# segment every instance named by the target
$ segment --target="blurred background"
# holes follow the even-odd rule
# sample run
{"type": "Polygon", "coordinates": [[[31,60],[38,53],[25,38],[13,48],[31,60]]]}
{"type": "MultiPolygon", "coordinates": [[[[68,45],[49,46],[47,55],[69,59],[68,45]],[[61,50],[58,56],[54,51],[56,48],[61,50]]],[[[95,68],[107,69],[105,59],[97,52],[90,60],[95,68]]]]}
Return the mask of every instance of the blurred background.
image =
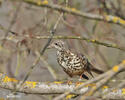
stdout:
{"type": "MultiPolygon", "coordinates": [[[[33,65],[34,60],[38,57],[35,52],[37,51],[41,51],[49,39],[41,39],[31,38],[34,36],[50,36],[50,32],[62,13],[56,10],[44,7],[35,6],[31,4],[26,2],[28,0],[0,0],[0,58],[0,72],[6,73],[9,77],[13,77],[19,80],[23,80],[31,65],[33,65]],[[5,36],[7,39],[3,39],[5,36]],[[28,38],[25,36],[29,36],[28,38]]],[[[125,27],[120,25],[111,23],[104,21],[94,20],[81,17],[68,13],[64,13],[59,22],[56,28],[55,36],[78,36],[85,37],[91,39],[95,39],[102,42],[112,44],[116,44],[121,47],[125,47],[125,27]]],[[[91,43],[84,40],[74,39],[62,39],[65,43],[66,48],[71,50],[75,52],[84,54],[95,67],[100,69],[104,71],[108,70],[115,65],[119,64],[125,57],[125,52],[121,50],[114,48],[107,47],[100,45],[91,43]]],[[[60,5],[66,7],[66,6],[80,10],[81,12],[85,12],[104,16],[105,14],[119,17],[125,20],[125,0],[48,0],[49,5],[56,5],[54,4],[60,5]]],[[[46,49],[43,55],[43,60],[40,60],[27,80],[34,81],[38,81],[43,82],[47,81],[62,80],[67,79],[68,76],[64,73],[62,69],[57,62],[56,57],[56,49],[46,49]],[[47,70],[49,66],[52,70],[47,70]]],[[[24,94],[23,99],[28,100],[28,99],[33,100],[33,99],[40,100],[42,99],[45,100],[51,99],[52,96],[25,95],[24,94]]],[[[125,73],[121,73],[114,78],[121,80],[125,77],[125,73]]],[[[36,2],[40,2],[40,0],[36,0],[36,2]]],[[[3,90],[7,93],[9,91],[3,90]]],[[[54,41],[55,39],[51,40],[54,41]]]]}

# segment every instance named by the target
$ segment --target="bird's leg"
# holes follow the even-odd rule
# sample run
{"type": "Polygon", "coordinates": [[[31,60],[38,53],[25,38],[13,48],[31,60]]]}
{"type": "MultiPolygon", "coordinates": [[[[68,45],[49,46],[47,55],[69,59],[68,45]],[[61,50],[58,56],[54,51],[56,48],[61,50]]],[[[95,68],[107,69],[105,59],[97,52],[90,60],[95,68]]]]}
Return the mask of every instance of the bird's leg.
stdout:
{"type": "Polygon", "coordinates": [[[80,81],[75,83],[77,84],[81,84],[82,81],[83,83],[83,78],[87,80],[89,80],[88,76],[84,74],[81,74],[79,80],[80,81]]]}
{"type": "Polygon", "coordinates": [[[79,80],[80,82],[83,78],[82,75],[80,75],[79,80]]]}
{"type": "Polygon", "coordinates": [[[67,82],[68,85],[72,84],[72,82],[73,81],[69,80],[67,82]]]}
{"type": "Polygon", "coordinates": [[[77,84],[81,84],[81,83],[83,80],[82,74],[78,76],[80,77],[79,78],[77,82],[75,83],[77,84]]]}

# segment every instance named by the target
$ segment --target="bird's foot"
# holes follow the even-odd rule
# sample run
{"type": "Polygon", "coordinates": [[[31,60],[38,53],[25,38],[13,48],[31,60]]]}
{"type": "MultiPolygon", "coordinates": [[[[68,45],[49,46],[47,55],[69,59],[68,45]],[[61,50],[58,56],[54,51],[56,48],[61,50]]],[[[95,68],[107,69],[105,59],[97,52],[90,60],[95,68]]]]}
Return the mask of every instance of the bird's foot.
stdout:
{"type": "Polygon", "coordinates": [[[73,83],[72,82],[71,80],[67,80],[67,84],[69,85],[73,83]]]}
{"type": "Polygon", "coordinates": [[[81,81],[83,80],[83,76],[81,74],[78,80],[81,81]]]}

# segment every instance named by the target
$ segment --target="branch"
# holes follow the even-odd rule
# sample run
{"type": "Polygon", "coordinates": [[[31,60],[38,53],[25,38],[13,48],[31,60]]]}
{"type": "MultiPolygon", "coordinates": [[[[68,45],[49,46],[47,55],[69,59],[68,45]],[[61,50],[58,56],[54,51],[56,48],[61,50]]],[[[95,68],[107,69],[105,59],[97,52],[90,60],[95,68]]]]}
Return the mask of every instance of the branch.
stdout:
{"type": "MultiPolygon", "coordinates": [[[[105,43],[95,39],[91,39],[81,36],[83,37],[79,36],[51,36],[53,37],[49,36],[35,36],[31,35],[33,36],[28,35],[24,35],[24,37],[38,39],[51,39],[49,38],[54,39],[73,39],[84,40],[88,42],[96,44],[101,45],[108,47],[115,48],[120,50],[125,51],[125,47],[122,47],[116,44],[111,44],[105,43]]],[[[11,34],[16,34],[15,36],[9,36],[5,38],[0,38],[0,40],[1,40],[5,39],[10,40],[17,43],[19,40],[16,39],[17,36],[16,35],[18,34],[17,33],[10,30],[9,32],[13,33],[11,34]]],[[[5,31],[8,29],[6,29],[1,25],[0,24],[0,29],[5,31]]]]}
{"type": "MultiPolygon", "coordinates": [[[[83,37],[79,36],[52,36],[54,37],[48,36],[35,36],[31,35],[33,36],[28,35],[24,35],[24,37],[28,38],[41,39],[50,39],[48,38],[57,39],[71,39],[84,40],[87,42],[88,42],[100,45],[112,48],[118,49],[124,51],[125,51],[125,47],[122,47],[116,44],[111,44],[99,41],[99,40],[94,39],[90,39],[82,36],[83,37]]],[[[11,36],[6,38],[8,40],[10,40],[16,42],[17,42],[19,41],[15,38],[18,36],[11,36]]],[[[0,40],[4,39],[5,38],[0,38],[0,40]]],[[[13,31],[12,33],[14,33],[13,31]]]]}
{"type": "Polygon", "coordinates": [[[83,94],[86,94],[84,95],[83,96],[82,100],[83,100],[88,96],[90,96],[94,94],[96,90],[102,87],[107,81],[120,72],[124,70],[125,70],[125,60],[122,60],[124,61],[120,64],[115,66],[110,70],[107,72],[105,72],[105,73],[98,76],[90,80],[79,86],[75,88],[71,91],[70,90],[67,92],[66,92],[63,94],[55,98],[54,100],[60,100],[69,94],[73,92],[81,89],[87,85],[93,83],[95,83],[97,81],[99,81],[99,82],[96,83],[95,86],[94,86],[90,89],[84,92],[83,94]],[[99,80],[101,80],[100,82],[99,80]]]}
{"type": "MultiPolygon", "coordinates": [[[[100,79],[100,78],[104,78],[105,75],[105,77],[109,76],[109,74],[110,72],[110,75],[114,75],[120,72],[120,71],[125,69],[125,59],[122,63],[117,66],[115,66],[109,71],[97,77],[95,77],[95,78],[84,83],[85,82],[72,82],[69,84],[66,82],[59,81],[49,82],[41,82],[29,81],[25,81],[23,85],[21,86],[23,87],[17,88],[16,89],[17,93],[18,92],[30,94],[50,95],[51,94],[61,94],[66,92],[67,91],[72,91],[68,93],[78,94],[76,95],[83,94],[89,90],[93,89],[96,85],[97,84],[91,82],[94,82],[100,79]]],[[[18,80],[17,80],[14,78],[9,78],[7,75],[0,73],[0,87],[6,89],[10,90],[14,90],[15,88],[15,86],[17,86],[21,83],[23,82],[18,80]]],[[[117,92],[120,91],[120,89],[116,89],[116,91],[111,91],[107,94],[104,93],[105,91],[105,87],[107,87],[109,86],[106,86],[101,88],[101,92],[99,93],[103,94],[106,98],[115,98],[111,95],[115,95],[115,97],[120,98],[124,98],[125,100],[124,91],[125,93],[124,88],[122,90],[121,88],[122,92],[118,94],[117,92]]],[[[106,92],[108,92],[107,90],[106,92]]],[[[107,89],[109,88],[106,88],[107,89]]]]}
{"type": "Polygon", "coordinates": [[[42,55],[41,57],[40,54],[37,50],[35,53],[38,57],[40,57],[40,59],[44,64],[52,76],[55,80],[58,80],[59,78],[56,72],[52,67],[52,65],[51,67],[42,55]]]}
{"type": "MultiPolygon", "coordinates": [[[[53,36],[53,39],[73,39],[84,40],[88,42],[96,44],[101,45],[108,47],[120,49],[120,50],[125,51],[125,47],[121,47],[116,44],[110,44],[99,41],[95,39],[91,39],[81,36],[53,36]]],[[[32,38],[39,39],[47,39],[51,37],[49,36],[32,36],[32,38]]],[[[24,36],[28,37],[30,36],[26,35],[24,36]]]]}
{"type": "Polygon", "coordinates": [[[85,18],[92,19],[93,20],[97,20],[106,21],[110,23],[118,24],[124,26],[125,26],[125,20],[121,19],[120,17],[109,15],[105,15],[103,16],[95,14],[90,13],[82,12],[74,8],[66,7],[60,6],[62,5],[53,4],[49,4],[47,0],[42,1],[44,2],[38,1],[37,2],[34,0],[22,0],[25,2],[29,4],[30,4],[41,7],[45,7],[50,8],[54,10],[56,10],[67,13],[71,13],[71,14],[85,18]]]}
{"type": "MultiPolygon", "coordinates": [[[[48,82],[40,82],[30,81],[26,81],[21,88],[17,88],[17,90],[15,91],[22,93],[31,94],[44,95],[57,94],[61,94],[67,91],[71,91],[77,87],[81,84],[85,84],[82,82],[76,82],[68,84],[64,82],[60,81],[48,82]]],[[[4,89],[13,90],[15,89],[15,85],[17,85],[21,83],[23,81],[16,80],[15,78],[11,78],[4,74],[0,73],[0,87],[4,89]]],[[[115,97],[119,98],[122,98],[123,100],[124,96],[121,92],[121,94],[116,94],[115,96],[115,92],[120,90],[118,89],[114,92],[115,91],[111,91],[106,95],[104,96],[107,98],[114,98],[114,96],[111,95],[114,93],[115,97]]],[[[77,94],[82,94],[88,90],[88,89],[93,87],[96,85],[94,84],[90,84],[83,87],[83,88],[76,92],[72,92],[72,93],[77,94]]],[[[105,87],[107,86],[103,87],[101,92],[103,93],[105,91],[105,87]]]]}
{"type": "MultiPolygon", "coordinates": [[[[12,28],[15,22],[16,22],[16,18],[17,18],[22,4],[22,0],[20,0],[15,12],[14,13],[13,17],[8,28],[5,33],[5,37],[4,35],[5,39],[7,37],[9,32],[12,28]]],[[[3,40],[4,41],[0,44],[4,45],[5,41],[3,40]]],[[[0,2],[1,2],[1,1],[0,0],[0,2]]]]}
{"type": "MultiPolygon", "coordinates": [[[[28,38],[41,39],[48,39],[52,38],[53,39],[73,39],[84,40],[88,42],[96,44],[101,45],[108,47],[115,48],[120,50],[125,51],[125,47],[122,47],[116,44],[111,44],[105,43],[95,39],[91,39],[81,36],[83,37],[79,36],[51,36],[53,37],[49,36],[37,36],[33,35],[35,36],[31,35],[33,36],[28,35],[24,35],[24,37],[28,38]]],[[[12,34],[16,34],[15,36],[9,36],[5,38],[8,40],[9,40],[13,41],[17,43],[17,42],[20,40],[16,39],[18,35],[17,34],[17,33],[12,31],[8,31],[12,33],[12,34]]],[[[7,31],[6,30],[2,25],[1,25],[0,24],[0,29],[3,30],[7,31]]],[[[4,38],[0,38],[0,40],[6,39],[4,38]]],[[[19,37],[21,37],[20,35],[19,37]]]]}
{"type": "MultiPolygon", "coordinates": [[[[51,82],[41,82],[25,81],[21,88],[17,88],[17,89],[16,91],[29,94],[42,94],[40,95],[49,94],[60,94],[65,92],[66,91],[71,90],[77,86],[79,84],[75,83],[67,84],[63,82],[59,81],[51,82]]],[[[0,73],[0,87],[6,89],[13,90],[15,89],[15,85],[19,86],[17,85],[19,84],[23,81],[16,80],[15,78],[9,78],[7,75],[0,73]]],[[[86,86],[85,89],[86,90],[87,90],[86,86]]],[[[82,91],[81,92],[82,94],[82,91]]]]}
{"type": "Polygon", "coordinates": [[[107,73],[106,77],[101,80],[100,81],[96,83],[96,87],[91,89],[87,94],[89,96],[93,95],[97,90],[105,84],[116,75],[120,72],[124,70],[125,70],[125,60],[122,60],[124,61],[120,64],[115,66],[109,71],[107,73]]]}
{"type": "Polygon", "coordinates": [[[21,88],[22,86],[31,74],[33,70],[36,66],[40,60],[41,59],[41,55],[42,57],[45,51],[49,45],[51,41],[53,38],[52,38],[54,35],[56,31],[56,29],[59,23],[62,16],[63,16],[63,12],[58,18],[52,29],[50,31],[50,38],[48,38],[48,40],[44,47],[43,48],[42,50],[41,48],[40,54],[34,61],[32,65],[31,64],[30,68],[26,74],[26,75],[23,80],[21,84],[20,82],[20,85],[17,87],[16,87],[14,92],[16,92],[18,89],[17,88],[21,88]]]}

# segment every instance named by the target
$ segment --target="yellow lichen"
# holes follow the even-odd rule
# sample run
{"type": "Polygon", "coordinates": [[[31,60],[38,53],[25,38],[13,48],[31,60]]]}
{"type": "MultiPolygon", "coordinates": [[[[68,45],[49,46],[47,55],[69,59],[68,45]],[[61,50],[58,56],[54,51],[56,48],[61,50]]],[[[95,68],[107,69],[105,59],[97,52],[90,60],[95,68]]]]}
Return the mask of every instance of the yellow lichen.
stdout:
{"type": "Polygon", "coordinates": [[[87,87],[91,86],[89,87],[95,87],[97,85],[93,83],[94,84],[89,84],[85,86],[87,87]]]}
{"type": "Polygon", "coordinates": [[[17,82],[19,81],[13,78],[10,78],[10,81],[13,82],[17,82]]]}
{"type": "Polygon", "coordinates": [[[67,84],[71,85],[72,83],[72,81],[68,81],[67,84]]]}
{"type": "Polygon", "coordinates": [[[94,40],[90,40],[93,42],[97,41],[93,39],[94,40]]]}
{"type": "Polygon", "coordinates": [[[56,84],[60,84],[64,82],[58,81],[53,82],[56,84]]]}
{"type": "Polygon", "coordinates": [[[41,3],[44,4],[48,4],[48,2],[49,1],[45,0],[41,3]]]}
{"type": "Polygon", "coordinates": [[[13,35],[14,36],[9,36],[8,38],[9,40],[13,40],[15,36],[13,35]]]}
{"type": "Polygon", "coordinates": [[[118,23],[118,22],[122,24],[125,24],[125,20],[122,19],[118,17],[113,16],[109,16],[105,15],[105,19],[108,21],[113,21],[114,23],[118,23]]]}
{"type": "Polygon", "coordinates": [[[71,8],[72,11],[77,11],[76,8],[71,8]]]}
{"type": "Polygon", "coordinates": [[[37,82],[26,81],[25,83],[28,87],[32,88],[36,88],[35,87],[37,83],[37,82]]]}
{"type": "Polygon", "coordinates": [[[3,48],[0,44],[0,50],[4,49],[3,48]]]}
{"type": "Polygon", "coordinates": [[[41,1],[38,1],[37,4],[40,5],[42,4],[41,1]]]}
{"type": "Polygon", "coordinates": [[[110,87],[106,86],[104,86],[103,85],[102,90],[108,89],[110,87]]]}
{"type": "Polygon", "coordinates": [[[71,94],[70,94],[66,96],[66,100],[68,100],[77,95],[71,94]]]}
{"type": "Polygon", "coordinates": [[[117,72],[119,68],[119,66],[115,65],[117,66],[115,66],[111,69],[115,72],[117,72]]]}
{"type": "Polygon", "coordinates": [[[109,87],[107,86],[103,86],[104,89],[107,89],[109,87]]]}
{"type": "Polygon", "coordinates": [[[96,85],[91,88],[95,89],[98,88],[96,86],[96,85]]]}
{"type": "Polygon", "coordinates": [[[118,17],[105,15],[105,17],[103,17],[107,20],[105,21],[113,21],[114,23],[118,22],[119,17],[118,19],[118,17]]]}
{"type": "Polygon", "coordinates": [[[8,82],[8,77],[6,75],[3,80],[3,82],[6,82],[4,83],[8,82]]]}
{"type": "Polygon", "coordinates": [[[4,83],[9,82],[17,82],[19,81],[13,78],[10,78],[7,76],[6,75],[4,79],[3,77],[3,82],[6,82],[4,83]]]}
{"type": "Polygon", "coordinates": [[[124,94],[125,96],[125,88],[122,89],[122,94],[124,94]]]}
{"type": "Polygon", "coordinates": [[[105,15],[104,17],[106,21],[110,21],[111,20],[111,16],[109,16],[105,15]]]}
{"type": "Polygon", "coordinates": [[[125,60],[124,61],[123,59],[122,64],[125,64],[125,60]]]}
{"type": "Polygon", "coordinates": [[[116,23],[120,20],[119,19],[118,17],[113,17],[113,22],[116,23]]]}
{"type": "Polygon", "coordinates": [[[84,83],[82,82],[76,82],[76,86],[78,86],[84,83]]]}
{"type": "Polygon", "coordinates": [[[121,24],[125,24],[125,20],[119,19],[119,21],[121,24]]]}

